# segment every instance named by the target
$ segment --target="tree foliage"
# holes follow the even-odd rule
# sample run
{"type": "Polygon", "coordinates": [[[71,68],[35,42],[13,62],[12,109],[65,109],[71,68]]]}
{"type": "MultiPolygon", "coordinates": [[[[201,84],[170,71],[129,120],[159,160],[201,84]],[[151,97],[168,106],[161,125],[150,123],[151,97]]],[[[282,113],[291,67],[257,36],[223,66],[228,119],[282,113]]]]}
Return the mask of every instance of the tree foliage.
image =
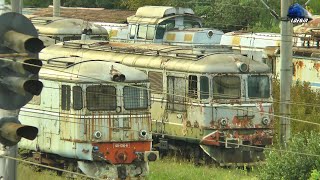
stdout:
{"type": "MultiPolygon", "coordinates": [[[[319,124],[320,124],[320,91],[313,91],[310,86],[310,83],[306,82],[301,82],[297,81],[291,88],[290,118],[302,120],[304,121],[302,122],[291,120],[291,133],[294,134],[301,132],[308,131],[315,131],[320,132],[320,126],[312,124],[311,123],[319,124]],[[310,123],[305,123],[307,122],[312,122],[310,123]]],[[[274,79],[273,84],[274,109],[276,115],[280,114],[279,110],[280,104],[280,83],[278,79],[274,79]]],[[[279,129],[278,125],[280,120],[278,117],[275,117],[275,122],[276,124],[275,126],[276,134],[279,129]]]]}
{"type": "MultiPolygon", "coordinates": [[[[124,9],[135,10],[140,7],[148,5],[163,6],[185,7],[192,8],[198,16],[203,17],[205,26],[208,27],[220,29],[224,31],[231,31],[244,29],[255,32],[259,31],[272,32],[280,32],[279,25],[280,21],[274,18],[266,7],[260,1],[252,0],[107,0],[61,0],[61,4],[64,6],[91,7],[99,7],[111,9],[124,9]]],[[[46,7],[50,4],[52,4],[52,0],[24,0],[25,6],[40,7],[46,7]]],[[[311,0],[308,5],[308,9],[314,14],[320,14],[320,6],[318,0],[311,0]]],[[[280,0],[264,0],[270,8],[276,11],[279,16],[280,14],[280,0]]],[[[305,0],[295,0],[302,5],[307,1],[305,0]]]]}
{"type": "Polygon", "coordinates": [[[265,151],[266,156],[266,160],[265,165],[260,167],[259,179],[266,180],[272,179],[276,180],[289,179],[303,180],[314,177],[319,177],[316,171],[312,170],[320,168],[320,157],[318,156],[320,153],[319,143],[320,139],[320,133],[312,131],[308,132],[294,134],[291,140],[288,144],[287,149],[283,151],[275,150],[277,149],[269,151],[265,151]]]}
{"type": "Polygon", "coordinates": [[[309,180],[319,180],[320,178],[320,171],[318,170],[313,170],[311,174],[311,178],[310,176],[309,180]]]}
{"type": "MultiPolygon", "coordinates": [[[[193,9],[197,15],[204,18],[205,26],[220,29],[224,31],[231,31],[245,29],[252,31],[280,32],[279,25],[280,21],[276,19],[271,15],[269,10],[259,1],[251,0],[128,0],[123,3],[124,6],[131,10],[135,10],[141,6],[150,5],[156,5],[188,7],[193,9]]],[[[269,7],[272,9],[280,16],[280,0],[265,0],[269,7]]],[[[308,6],[312,10],[314,14],[320,14],[320,7],[317,0],[311,0],[308,6]]],[[[294,2],[298,2],[302,5],[307,1],[303,0],[298,0],[294,2]]]]}
{"type": "Polygon", "coordinates": [[[99,7],[100,8],[106,8],[111,9],[116,8],[114,9],[122,8],[121,3],[121,1],[117,0],[82,0],[81,1],[77,0],[66,0],[63,2],[63,6],[78,7],[82,7],[95,8],[99,7]]]}

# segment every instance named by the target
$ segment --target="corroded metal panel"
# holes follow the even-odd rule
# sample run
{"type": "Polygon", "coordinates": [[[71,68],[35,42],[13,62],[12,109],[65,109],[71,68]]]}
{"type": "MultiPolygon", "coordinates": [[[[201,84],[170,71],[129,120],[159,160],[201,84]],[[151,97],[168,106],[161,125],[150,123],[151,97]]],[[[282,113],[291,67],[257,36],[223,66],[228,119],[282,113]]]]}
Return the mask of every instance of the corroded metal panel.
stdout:
{"type": "MultiPolygon", "coordinates": [[[[292,78],[295,84],[296,81],[303,82],[305,81],[310,83],[311,88],[316,89],[320,88],[320,75],[319,77],[320,71],[320,58],[316,56],[316,52],[318,51],[314,49],[314,56],[316,57],[312,57],[312,53],[308,53],[308,52],[312,52],[311,49],[306,48],[305,51],[306,49],[305,55],[294,55],[292,61],[292,78]],[[304,56],[306,55],[310,54],[309,55],[311,56],[304,56]]],[[[276,74],[279,78],[280,66],[280,57],[276,55],[276,74]]],[[[303,49],[301,52],[304,51],[303,49]]]]}
{"type": "MultiPolygon", "coordinates": [[[[62,55],[66,56],[75,55],[85,58],[105,59],[106,60],[116,62],[121,62],[125,65],[143,68],[149,68],[164,69],[174,71],[194,72],[201,73],[239,73],[240,71],[236,64],[239,61],[250,64],[249,72],[264,72],[270,69],[266,64],[263,64],[240,55],[224,53],[218,54],[207,54],[207,55],[198,57],[190,48],[173,47],[169,52],[161,52],[168,46],[158,45],[131,45],[125,44],[125,46],[131,46],[121,49],[123,51],[127,50],[128,54],[124,54],[115,52],[104,51],[98,49],[88,48],[84,46],[79,50],[65,47],[61,44],[57,44],[50,47],[46,48],[40,53],[40,57],[44,59],[55,57],[55,52],[59,52],[60,57],[62,55]],[[137,51],[148,52],[152,53],[157,49],[160,55],[161,56],[155,56],[143,55],[133,52],[129,54],[130,49],[134,49],[137,51]],[[151,46],[154,50],[148,50],[151,46]]],[[[108,43],[110,44],[100,46],[100,48],[106,48],[111,47],[114,49],[124,44],[116,43],[108,43]]],[[[81,41],[76,41],[75,43],[81,44],[81,41]]],[[[95,40],[90,42],[94,44],[95,40]]]]}

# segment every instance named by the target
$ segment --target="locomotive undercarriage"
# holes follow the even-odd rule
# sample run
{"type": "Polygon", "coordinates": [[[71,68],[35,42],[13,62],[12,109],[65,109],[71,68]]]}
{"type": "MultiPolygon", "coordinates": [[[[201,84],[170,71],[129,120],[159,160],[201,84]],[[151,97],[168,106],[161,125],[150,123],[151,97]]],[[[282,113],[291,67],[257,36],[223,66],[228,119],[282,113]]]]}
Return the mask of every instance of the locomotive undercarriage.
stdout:
{"type": "Polygon", "coordinates": [[[220,143],[219,146],[215,145],[206,145],[202,143],[199,139],[187,138],[181,138],[173,136],[164,136],[160,134],[154,134],[153,138],[154,140],[154,146],[159,152],[162,157],[170,153],[174,155],[182,156],[185,159],[193,161],[195,165],[204,164],[215,165],[223,167],[237,166],[238,167],[247,167],[259,165],[263,163],[265,156],[263,152],[265,145],[249,145],[249,141],[245,141],[240,145],[229,141],[229,145],[225,143],[220,143]]]}
{"type": "MultiPolygon", "coordinates": [[[[105,161],[78,161],[75,159],[65,158],[54,154],[46,153],[35,151],[27,151],[20,150],[19,154],[25,159],[41,164],[69,171],[75,172],[82,173],[89,176],[112,180],[113,179],[119,179],[123,180],[128,179],[134,180],[135,179],[142,179],[146,176],[148,171],[148,167],[147,162],[137,160],[130,164],[118,164],[114,165],[109,163],[105,161]]],[[[76,175],[69,173],[63,173],[63,171],[57,171],[57,175],[63,176],[67,178],[76,178],[76,175]]],[[[36,166],[36,171],[40,171],[43,169],[36,166]]]]}

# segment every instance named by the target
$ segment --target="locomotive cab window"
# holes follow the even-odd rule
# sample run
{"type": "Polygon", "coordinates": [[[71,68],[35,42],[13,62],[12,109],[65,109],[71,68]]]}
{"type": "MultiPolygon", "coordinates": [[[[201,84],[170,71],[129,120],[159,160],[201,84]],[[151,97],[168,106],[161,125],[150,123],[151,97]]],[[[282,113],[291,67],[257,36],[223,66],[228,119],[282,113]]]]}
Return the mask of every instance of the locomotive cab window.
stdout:
{"type": "Polygon", "coordinates": [[[147,30],[147,26],[143,25],[139,25],[138,29],[137,38],[138,39],[146,39],[147,30]]]}
{"type": "Polygon", "coordinates": [[[153,40],[154,38],[155,30],[155,26],[148,26],[147,31],[146,39],[149,40],[153,40]]]}
{"type": "Polygon", "coordinates": [[[209,97],[209,81],[208,77],[204,76],[201,76],[200,79],[200,99],[208,99],[209,97]]]}
{"type": "Polygon", "coordinates": [[[106,85],[96,85],[92,86],[88,86],[86,90],[86,96],[87,106],[88,110],[96,111],[97,110],[115,110],[117,106],[116,95],[116,88],[112,86],[106,85]]]}
{"type": "Polygon", "coordinates": [[[61,88],[61,106],[62,110],[70,110],[70,106],[71,94],[71,89],[69,85],[62,85],[61,88]]]}
{"type": "Polygon", "coordinates": [[[168,110],[185,111],[186,109],[185,101],[186,91],[186,79],[184,78],[169,76],[167,78],[168,83],[167,92],[168,99],[167,106],[168,110]]]}
{"type": "Polygon", "coordinates": [[[73,92],[73,109],[76,110],[81,110],[83,108],[83,104],[82,89],[80,86],[75,86],[72,88],[73,92]]]}
{"type": "Polygon", "coordinates": [[[193,19],[188,18],[184,18],[184,19],[183,23],[185,28],[200,28],[201,26],[201,24],[195,20],[193,19]]]}
{"type": "Polygon", "coordinates": [[[163,39],[166,29],[166,26],[164,25],[158,25],[156,29],[156,33],[155,38],[158,39],[163,39]]]}
{"type": "Polygon", "coordinates": [[[136,34],[136,27],[138,26],[134,25],[131,25],[130,32],[130,39],[134,39],[136,34]]]}
{"type": "Polygon", "coordinates": [[[248,79],[248,94],[249,98],[269,98],[270,96],[270,88],[269,77],[267,76],[261,76],[255,75],[253,76],[249,76],[248,79]]]}
{"type": "Polygon", "coordinates": [[[240,78],[236,76],[215,76],[212,81],[213,97],[215,99],[231,99],[240,98],[240,94],[241,84],[240,78]]]}
{"type": "Polygon", "coordinates": [[[137,109],[146,109],[148,106],[148,94],[146,89],[141,87],[132,87],[126,86],[123,88],[124,100],[124,108],[128,110],[137,109]]]}
{"type": "Polygon", "coordinates": [[[197,82],[197,76],[193,75],[190,75],[189,78],[188,94],[189,97],[197,99],[198,95],[197,92],[197,86],[198,88],[197,84],[198,80],[197,82]]]}

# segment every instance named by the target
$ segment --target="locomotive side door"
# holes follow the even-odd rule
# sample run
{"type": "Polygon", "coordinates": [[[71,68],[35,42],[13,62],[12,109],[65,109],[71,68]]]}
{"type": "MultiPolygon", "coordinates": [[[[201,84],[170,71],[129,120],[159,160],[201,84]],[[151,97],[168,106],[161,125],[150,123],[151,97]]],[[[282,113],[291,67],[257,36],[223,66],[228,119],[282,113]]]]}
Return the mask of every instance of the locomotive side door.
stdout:
{"type": "Polygon", "coordinates": [[[186,134],[185,130],[187,118],[186,103],[186,78],[184,74],[179,74],[175,73],[173,74],[168,73],[167,76],[167,104],[165,113],[164,118],[165,116],[164,123],[164,133],[181,136],[185,136],[186,134]]]}
{"type": "Polygon", "coordinates": [[[59,111],[59,100],[58,100],[60,92],[59,91],[59,84],[53,81],[44,81],[43,80],[45,89],[41,95],[41,108],[42,112],[41,117],[46,120],[39,121],[39,128],[42,132],[43,133],[39,133],[40,138],[42,134],[42,140],[43,141],[39,142],[39,146],[40,150],[47,150],[51,149],[51,147],[55,146],[55,142],[54,139],[59,137],[59,125],[60,121],[59,116],[60,112],[59,111]]]}

